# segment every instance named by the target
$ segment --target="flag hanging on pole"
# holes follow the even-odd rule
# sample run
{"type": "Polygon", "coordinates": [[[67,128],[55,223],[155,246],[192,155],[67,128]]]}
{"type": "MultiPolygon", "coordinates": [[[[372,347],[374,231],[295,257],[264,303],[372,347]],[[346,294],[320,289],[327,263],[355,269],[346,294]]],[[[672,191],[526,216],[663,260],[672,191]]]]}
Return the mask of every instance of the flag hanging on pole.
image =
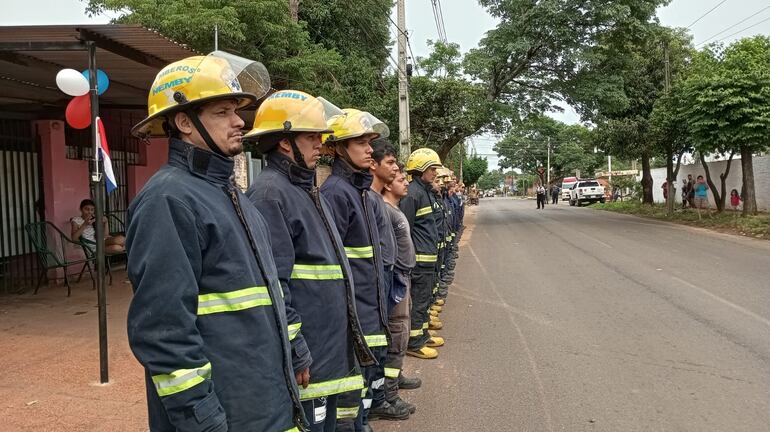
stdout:
{"type": "Polygon", "coordinates": [[[100,147],[100,155],[103,162],[103,168],[105,176],[105,181],[106,191],[108,194],[117,188],[117,185],[112,167],[109,149],[103,124],[100,117],[96,117],[96,122],[98,126],[97,131],[100,147]]]}

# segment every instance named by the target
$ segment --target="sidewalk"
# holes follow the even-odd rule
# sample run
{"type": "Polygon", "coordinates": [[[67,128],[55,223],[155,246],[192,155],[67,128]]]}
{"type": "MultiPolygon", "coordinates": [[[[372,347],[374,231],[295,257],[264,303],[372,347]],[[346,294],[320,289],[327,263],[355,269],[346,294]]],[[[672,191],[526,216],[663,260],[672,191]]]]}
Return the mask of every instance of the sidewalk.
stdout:
{"type": "Polygon", "coordinates": [[[113,285],[107,287],[110,384],[99,385],[99,358],[96,292],[91,289],[91,281],[86,277],[81,283],[73,285],[72,296],[67,299],[65,287],[53,284],[41,287],[38,295],[27,294],[0,296],[0,351],[5,371],[0,380],[0,416],[2,420],[2,430],[7,432],[88,431],[142,432],[147,430],[145,395],[143,371],[132,355],[127,343],[125,318],[132,292],[124,271],[115,271],[113,285]]]}

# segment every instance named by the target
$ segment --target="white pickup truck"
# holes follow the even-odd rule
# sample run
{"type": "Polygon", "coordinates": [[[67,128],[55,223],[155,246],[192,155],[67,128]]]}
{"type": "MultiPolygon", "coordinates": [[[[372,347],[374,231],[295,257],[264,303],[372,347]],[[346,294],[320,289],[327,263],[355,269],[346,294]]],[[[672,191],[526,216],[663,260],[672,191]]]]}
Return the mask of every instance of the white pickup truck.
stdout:
{"type": "Polygon", "coordinates": [[[580,206],[585,203],[605,202],[604,188],[595,180],[587,180],[583,179],[574,184],[570,192],[569,204],[572,206],[580,206]]]}

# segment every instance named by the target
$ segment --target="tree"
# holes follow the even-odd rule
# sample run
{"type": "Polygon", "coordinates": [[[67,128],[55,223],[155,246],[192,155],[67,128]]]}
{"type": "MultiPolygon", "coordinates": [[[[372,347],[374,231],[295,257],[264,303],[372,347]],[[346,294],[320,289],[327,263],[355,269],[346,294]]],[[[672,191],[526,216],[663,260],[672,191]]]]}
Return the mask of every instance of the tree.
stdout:
{"type": "Polygon", "coordinates": [[[649,21],[653,17],[658,6],[668,3],[667,0],[479,0],[480,4],[486,8],[490,14],[500,20],[498,26],[487,33],[480,43],[479,47],[470,51],[465,60],[467,72],[487,84],[487,95],[490,100],[500,100],[515,107],[518,112],[538,112],[551,105],[552,100],[570,94],[574,85],[573,81],[580,78],[580,73],[593,49],[611,38],[620,39],[634,32],[638,26],[649,21]]]}
{"type": "MultiPolygon", "coordinates": [[[[412,148],[427,147],[434,148],[443,160],[456,145],[464,142],[466,138],[488,129],[499,118],[504,107],[498,103],[487,99],[483,83],[473,82],[465,75],[459,45],[451,43],[432,42],[432,53],[426,58],[418,58],[418,65],[425,75],[410,78],[410,104],[412,143],[412,148]]],[[[395,117],[392,124],[397,124],[395,117]]],[[[398,103],[394,97],[393,104],[398,103]]]]}
{"type": "Polygon", "coordinates": [[[484,173],[486,173],[488,166],[488,161],[484,158],[474,155],[465,159],[463,166],[463,183],[469,186],[475,184],[484,173]]]}
{"type": "Polygon", "coordinates": [[[117,23],[139,24],[157,30],[165,36],[205,53],[212,51],[214,26],[218,27],[220,49],[262,62],[269,70],[273,86],[277,89],[292,88],[323,96],[343,107],[353,106],[374,112],[381,117],[390,109],[387,101],[388,93],[395,90],[383,73],[388,63],[389,48],[391,43],[388,29],[391,6],[389,0],[362,0],[355,9],[343,0],[218,0],[88,0],[87,12],[94,14],[107,10],[118,13],[117,23]],[[368,13],[360,14],[363,7],[368,13]]]}
{"type": "Polygon", "coordinates": [[[503,139],[493,149],[501,156],[500,165],[505,168],[517,168],[526,173],[531,173],[541,166],[545,166],[550,146],[551,158],[552,180],[571,175],[578,171],[582,173],[593,173],[601,164],[602,160],[601,156],[593,152],[594,143],[592,133],[589,129],[581,125],[567,125],[546,116],[534,115],[515,125],[503,139]]]}
{"type": "Polygon", "coordinates": [[[665,94],[666,70],[666,46],[668,46],[671,72],[675,77],[683,67],[689,54],[689,37],[681,31],[669,29],[653,23],[644,23],[634,28],[633,33],[623,38],[609,38],[608,43],[594,50],[590,61],[591,65],[584,70],[580,85],[572,94],[574,103],[578,104],[583,114],[590,117],[597,125],[597,142],[606,152],[629,159],[642,159],[642,172],[643,203],[653,203],[651,170],[653,157],[660,152],[660,145],[656,141],[651,116],[656,101],[665,94]],[[604,84],[594,85],[599,82],[604,84]]]}
{"type": "MultiPolygon", "coordinates": [[[[500,183],[504,181],[504,175],[501,170],[493,170],[483,174],[478,180],[477,184],[480,189],[484,190],[493,189],[499,187],[500,183]]],[[[467,182],[465,186],[468,186],[467,182]]]]}
{"type": "Polygon", "coordinates": [[[770,37],[758,36],[752,38],[743,39],[724,49],[714,46],[701,52],[695,59],[692,74],[686,81],[686,111],[690,119],[693,137],[699,150],[741,155],[744,206],[743,215],[757,214],[753,168],[753,153],[766,149],[770,143],[770,37]]]}

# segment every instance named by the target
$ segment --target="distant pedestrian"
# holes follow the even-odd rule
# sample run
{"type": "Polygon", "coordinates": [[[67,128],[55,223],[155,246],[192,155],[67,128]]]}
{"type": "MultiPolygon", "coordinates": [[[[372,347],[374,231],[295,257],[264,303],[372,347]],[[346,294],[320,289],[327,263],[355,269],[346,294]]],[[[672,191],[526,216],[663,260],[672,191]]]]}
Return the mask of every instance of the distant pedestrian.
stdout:
{"type": "Polygon", "coordinates": [[[538,209],[542,209],[545,207],[546,201],[546,192],[545,188],[541,185],[539,185],[536,190],[537,208],[538,209]]]}
{"type": "Polygon", "coordinates": [[[702,175],[699,175],[693,189],[694,189],[694,203],[698,213],[699,221],[701,218],[701,210],[705,209],[710,218],[712,217],[709,210],[708,195],[708,186],[705,181],[702,175]]]}
{"type": "Polygon", "coordinates": [[[688,183],[686,179],[682,179],[682,189],[681,193],[682,201],[682,207],[683,209],[687,208],[688,204],[688,189],[687,187],[688,183]]]}
{"type": "Polygon", "coordinates": [[[740,195],[737,189],[733,189],[731,190],[730,199],[730,204],[734,212],[737,212],[739,205],[740,205],[741,199],[740,195]]]}
{"type": "Polygon", "coordinates": [[[686,187],[687,191],[687,198],[688,204],[691,208],[695,206],[695,182],[693,179],[691,174],[688,174],[687,179],[687,183],[686,187]]]}
{"type": "Polygon", "coordinates": [[[558,204],[558,199],[560,191],[560,187],[556,185],[552,185],[551,189],[552,203],[553,204],[558,204]]]}
{"type": "Polygon", "coordinates": [[[667,181],[663,182],[663,183],[661,187],[662,189],[664,199],[667,203],[668,199],[668,183],[667,181]]]}

